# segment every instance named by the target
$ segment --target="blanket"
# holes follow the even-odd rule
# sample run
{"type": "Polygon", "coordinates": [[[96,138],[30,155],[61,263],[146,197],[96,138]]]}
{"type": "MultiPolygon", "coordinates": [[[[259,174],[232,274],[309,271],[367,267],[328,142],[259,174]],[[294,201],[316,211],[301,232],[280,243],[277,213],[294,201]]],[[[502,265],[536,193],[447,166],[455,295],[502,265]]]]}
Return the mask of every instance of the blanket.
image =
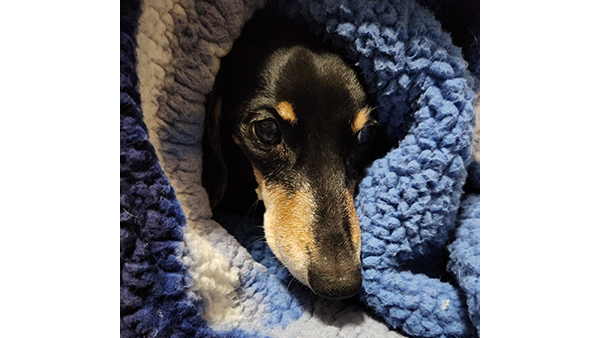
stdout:
{"type": "Polygon", "coordinates": [[[471,337],[479,335],[479,163],[471,154],[475,116],[472,105],[479,78],[465,56],[432,13],[412,0],[368,1],[274,1],[281,12],[291,19],[308,24],[315,33],[324,34],[330,43],[341,48],[360,68],[369,92],[377,98],[379,118],[389,135],[400,139],[397,146],[368,168],[355,202],[362,233],[363,286],[357,299],[333,301],[320,298],[294,280],[261,239],[260,228],[249,226],[248,220],[234,215],[214,220],[201,179],[203,134],[206,97],[212,89],[221,58],[226,55],[248,19],[265,5],[265,1],[239,0],[205,1],[179,0],[121,1],[121,153],[121,337],[403,337],[471,337]],[[473,194],[464,195],[465,182],[473,194]]]}

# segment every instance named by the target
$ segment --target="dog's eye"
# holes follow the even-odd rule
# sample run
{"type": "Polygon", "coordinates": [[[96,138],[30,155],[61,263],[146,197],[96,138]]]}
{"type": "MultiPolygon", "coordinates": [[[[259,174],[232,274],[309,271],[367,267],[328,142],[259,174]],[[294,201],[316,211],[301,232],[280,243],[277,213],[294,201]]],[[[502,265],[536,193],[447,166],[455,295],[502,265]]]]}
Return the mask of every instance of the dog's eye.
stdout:
{"type": "Polygon", "coordinates": [[[272,119],[266,119],[264,120],[257,121],[253,123],[253,131],[255,136],[262,142],[270,144],[274,144],[279,142],[280,137],[280,133],[276,121],[272,119]]]}
{"type": "Polygon", "coordinates": [[[356,137],[356,141],[358,145],[363,145],[369,142],[373,134],[373,127],[374,126],[370,125],[361,129],[358,133],[356,137]]]}

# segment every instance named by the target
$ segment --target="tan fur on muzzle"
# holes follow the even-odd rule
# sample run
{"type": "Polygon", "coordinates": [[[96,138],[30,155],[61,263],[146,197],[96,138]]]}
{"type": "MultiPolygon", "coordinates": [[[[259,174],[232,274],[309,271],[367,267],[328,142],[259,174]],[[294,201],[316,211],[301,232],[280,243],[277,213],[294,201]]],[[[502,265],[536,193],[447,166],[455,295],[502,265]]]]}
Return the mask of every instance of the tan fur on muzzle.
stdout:
{"type": "MultiPolygon", "coordinates": [[[[277,258],[285,265],[292,275],[305,285],[310,286],[308,282],[308,269],[311,259],[325,259],[320,254],[316,244],[313,226],[315,219],[315,212],[317,206],[309,184],[305,183],[296,191],[291,192],[283,186],[274,184],[268,185],[259,171],[254,167],[254,173],[258,184],[257,195],[265,203],[264,226],[265,236],[267,243],[277,258]]],[[[351,240],[357,249],[355,252],[359,260],[361,243],[359,222],[354,206],[352,192],[353,188],[343,191],[345,204],[344,208],[348,214],[351,227],[351,240]]]]}

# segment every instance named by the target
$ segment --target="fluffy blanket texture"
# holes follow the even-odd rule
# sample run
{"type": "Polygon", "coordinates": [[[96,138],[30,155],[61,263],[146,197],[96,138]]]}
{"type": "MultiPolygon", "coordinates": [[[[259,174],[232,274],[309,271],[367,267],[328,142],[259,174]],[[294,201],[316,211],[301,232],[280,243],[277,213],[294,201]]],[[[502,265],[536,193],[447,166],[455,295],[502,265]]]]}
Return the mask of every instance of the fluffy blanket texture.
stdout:
{"type": "Polygon", "coordinates": [[[463,189],[468,178],[469,191],[479,190],[479,164],[471,155],[475,117],[472,104],[478,84],[478,58],[469,60],[474,71],[470,76],[464,57],[432,13],[412,0],[366,1],[277,1],[277,5],[286,16],[307,24],[316,32],[324,34],[332,44],[343,48],[361,69],[370,92],[377,98],[379,115],[389,134],[400,139],[398,145],[368,169],[355,202],[362,229],[363,286],[359,300],[331,301],[316,296],[294,281],[262,240],[260,230],[246,225],[246,220],[230,215],[215,222],[201,181],[202,149],[206,96],[212,89],[222,56],[226,55],[245,23],[266,1],[240,0],[203,1],[183,0],[122,0],[121,11],[121,337],[401,337],[471,337],[479,335],[479,194],[464,195],[463,189]]]}

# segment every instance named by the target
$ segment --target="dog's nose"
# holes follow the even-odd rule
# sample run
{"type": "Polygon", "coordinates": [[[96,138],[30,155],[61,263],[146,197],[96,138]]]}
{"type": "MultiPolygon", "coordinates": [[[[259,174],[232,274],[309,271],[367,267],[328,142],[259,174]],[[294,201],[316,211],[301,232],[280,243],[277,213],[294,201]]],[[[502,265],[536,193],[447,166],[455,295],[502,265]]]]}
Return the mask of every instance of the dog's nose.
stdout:
{"type": "Polygon", "coordinates": [[[350,264],[337,264],[333,267],[332,264],[310,264],[308,271],[308,281],[311,288],[315,293],[326,298],[333,299],[342,299],[350,297],[356,294],[361,289],[362,281],[360,264],[352,263],[350,264]]]}

